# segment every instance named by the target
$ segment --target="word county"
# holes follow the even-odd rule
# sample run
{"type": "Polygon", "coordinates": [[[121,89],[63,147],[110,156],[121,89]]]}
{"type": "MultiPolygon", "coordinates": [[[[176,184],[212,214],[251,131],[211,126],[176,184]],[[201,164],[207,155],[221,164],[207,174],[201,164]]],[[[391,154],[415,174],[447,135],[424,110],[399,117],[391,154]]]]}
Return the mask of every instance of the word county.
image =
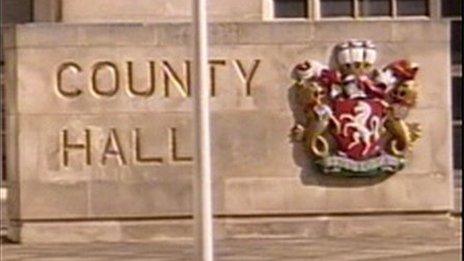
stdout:
{"type": "MultiPolygon", "coordinates": [[[[64,62],[57,67],[55,83],[55,89],[58,95],[67,99],[76,99],[89,94],[99,98],[109,98],[113,97],[123,90],[131,97],[151,97],[155,95],[163,97],[191,97],[191,92],[192,66],[189,60],[174,63],[166,60],[159,61],[148,61],[145,65],[141,64],[136,64],[139,70],[135,72],[135,64],[131,61],[117,63],[109,61],[99,61],[89,65],[80,64],[76,62],[64,62]],[[136,82],[140,83],[142,78],[145,83],[141,84],[136,84],[136,82]],[[146,73],[142,73],[143,66],[146,73]]],[[[260,60],[243,61],[236,59],[231,60],[219,59],[209,60],[210,78],[210,84],[211,96],[215,97],[217,90],[216,86],[219,71],[228,72],[238,78],[242,86],[244,96],[251,96],[252,82],[260,64],[260,60]]]]}

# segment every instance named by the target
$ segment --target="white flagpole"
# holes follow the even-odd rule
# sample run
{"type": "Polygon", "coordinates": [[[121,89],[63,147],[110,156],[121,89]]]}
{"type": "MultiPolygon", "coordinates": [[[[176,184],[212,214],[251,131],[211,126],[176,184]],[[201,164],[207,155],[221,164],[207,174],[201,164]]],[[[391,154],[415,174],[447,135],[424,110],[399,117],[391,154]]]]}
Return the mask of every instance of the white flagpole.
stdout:
{"type": "Polygon", "coordinates": [[[194,83],[193,87],[194,103],[195,162],[194,177],[193,187],[194,193],[194,237],[195,257],[197,261],[213,261],[213,228],[212,205],[211,157],[210,140],[209,95],[209,81],[208,54],[208,35],[207,21],[206,0],[192,0],[193,14],[193,61],[194,83]]]}

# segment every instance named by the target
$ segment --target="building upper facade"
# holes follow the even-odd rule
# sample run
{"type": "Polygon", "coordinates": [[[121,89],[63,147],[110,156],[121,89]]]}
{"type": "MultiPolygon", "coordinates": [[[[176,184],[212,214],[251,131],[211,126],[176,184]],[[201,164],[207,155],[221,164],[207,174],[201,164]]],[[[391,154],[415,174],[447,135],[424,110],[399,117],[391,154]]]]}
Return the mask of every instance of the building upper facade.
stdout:
{"type": "MultiPolygon", "coordinates": [[[[221,22],[274,21],[284,21],[301,20],[305,21],[334,20],[387,20],[391,19],[408,20],[416,20],[439,19],[441,9],[439,0],[379,0],[375,1],[359,0],[229,0],[208,1],[208,12],[211,20],[221,22]]],[[[21,7],[33,6],[32,16],[34,21],[43,22],[91,23],[143,23],[166,22],[182,22],[189,21],[191,12],[191,0],[78,0],[20,0],[16,1],[5,0],[6,8],[16,6],[21,2],[21,7]]]]}

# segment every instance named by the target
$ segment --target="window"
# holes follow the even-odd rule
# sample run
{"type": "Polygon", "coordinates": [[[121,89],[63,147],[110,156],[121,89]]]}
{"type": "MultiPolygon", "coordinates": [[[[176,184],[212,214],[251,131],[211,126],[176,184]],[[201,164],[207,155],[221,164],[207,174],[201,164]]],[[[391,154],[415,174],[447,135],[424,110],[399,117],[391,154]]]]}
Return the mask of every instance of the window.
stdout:
{"type": "Polygon", "coordinates": [[[352,0],[321,0],[321,15],[324,17],[332,17],[349,16],[353,16],[354,12],[354,5],[352,0]]]}
{"type": "Polygon", "coordinates": [[[462,75],[459,77],[453,77],[453,84],[452,88],[453,96],[453,105],[452,103],[453,111],[453,147],[454,169],[462,169],[462,97],[462,91],[463,87],[462,82],[462,75]]]}
{"type": "MultiPolygon", "coordinates": [[[[461,6],[462,8],[461,0],[441,0],[442,11],[442,17],[450,21],[451,29],[450,33],[451,37],[450,42],[451,53],[450,53],[452,64],[452,92],[453,102],[452,106],[453,110],[453,150],[454,166],[455,170],[462,169],[462,91],[463,87],[462,82],[462,19],[461,15],[462,13],[461,6]]],[[[462,174],[456,174],[459,176],[462,174]]]]}
{"type": "Polygon", "coordinates": [[[455,169],[462,169],[462,110],[462,91],[463,87],[462,82],[462,76],[460,77],[453,77],[453,84],[452,88],[453,96],[453,144],[454,166],[455,169]]]}
{"type": "Polygon", "coordinates": [[[17,23],[23,23],[32,21],[32,0],[1,0],[1,16],[2,24],[17,23]]]}
{"type": "Polygon", "coordinates": [[[429,5],[428,7],[429,0],[319,0],[321,5],[321,17],[353,17],[357,18],[362,17],[374,17],[383,16],[387,17],[406,16],[429,16],[429,5]]]}
{"type": "Polygon", "coordinates": [[[274,3],[274,17],[279,18],[307,18],[308,16],[308,12],[307,1],[309,0],[275,0],[274,3]]]}
{"type": "Polygon", "coordinates": [[[452,63],[455,64],[461,64],[462,62],[462,21],[452,21],[451,26],[451,41],[452,59],[452,63]]]}
{"type": "Polygon", "coordinates": [[[462,121],[462,77],[453,77],[453,82],[452,80],[453,86],[452,85],[453,91],[453,120],[458,121],[462,121]]]}
{"type": "Polygon", "coordinates": [[[452,17],[456,16],[457,17],[462,15],[462,7],[461,0],[446,0],[442,1],[442,11],[443,17],[452,17]]]}
{"type": "Polygon", "coordinates": [[[0,115],[0,126],[1,124],[0,133],[0,150],[1,154],[0,157],[1,181],[6,181],[7,177],[6,176],[6,152],[5,154],[6,148],[6,137],[5,128],[6,124],[5,111],[5,99],[4,95],[5,85],[5,78],[3,77],[4,73],[4,63],[3,50],[1,54],[0,69],[0,104],[1,108],[0,115]]]}
{"type": "Polygon", "coordinates": [[[428,15],[428,0],[396,0],[397,2],[397,14],[400,16],[419,16],[428,15]]]}
{"type": "Polygon", "coordinates": [[[453,129],[453,142],[454,168],[457,169],[462,169],[462,156],[461,158],[462,152],[462,125],[457,126],[456,124],[453,129]]]}
{"type": "Polygon", "coordinates": [[[360,15],[363,16],[388,16],[392,13],[390,0],[360,0],[360,15]]]}

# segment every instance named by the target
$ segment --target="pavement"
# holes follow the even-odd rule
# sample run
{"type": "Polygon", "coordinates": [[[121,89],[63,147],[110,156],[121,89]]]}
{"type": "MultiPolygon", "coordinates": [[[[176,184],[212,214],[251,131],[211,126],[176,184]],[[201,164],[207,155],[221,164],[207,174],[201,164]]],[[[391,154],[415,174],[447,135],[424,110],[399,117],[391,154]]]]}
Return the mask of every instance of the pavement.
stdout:
{"type": "MultiPolygon", "coordinates": [[[[305,260],[333,260],[340,261],[346,260],[407,261],[418,260],[423,261],[434,260],[447,261],[462,260],[461,249],[461,235],[459,231],[453,236],[439,236],[431,235],[424,231],[424,236],[408,237],[369,237],[365,236],[338,238],[311,238],[237,239],[215,240],[215,256],[217,261],[260,261],[305,260]]],[[[4,242],[1,247],[1,260],[62,261],[94,260],[98,261],[109,260],[113,261],[126,260],[187,261],[193,260],[193,244],[191,240],[174,240],[170,241],[119,243],[65,244],[18,245],[4,242]]]]}

